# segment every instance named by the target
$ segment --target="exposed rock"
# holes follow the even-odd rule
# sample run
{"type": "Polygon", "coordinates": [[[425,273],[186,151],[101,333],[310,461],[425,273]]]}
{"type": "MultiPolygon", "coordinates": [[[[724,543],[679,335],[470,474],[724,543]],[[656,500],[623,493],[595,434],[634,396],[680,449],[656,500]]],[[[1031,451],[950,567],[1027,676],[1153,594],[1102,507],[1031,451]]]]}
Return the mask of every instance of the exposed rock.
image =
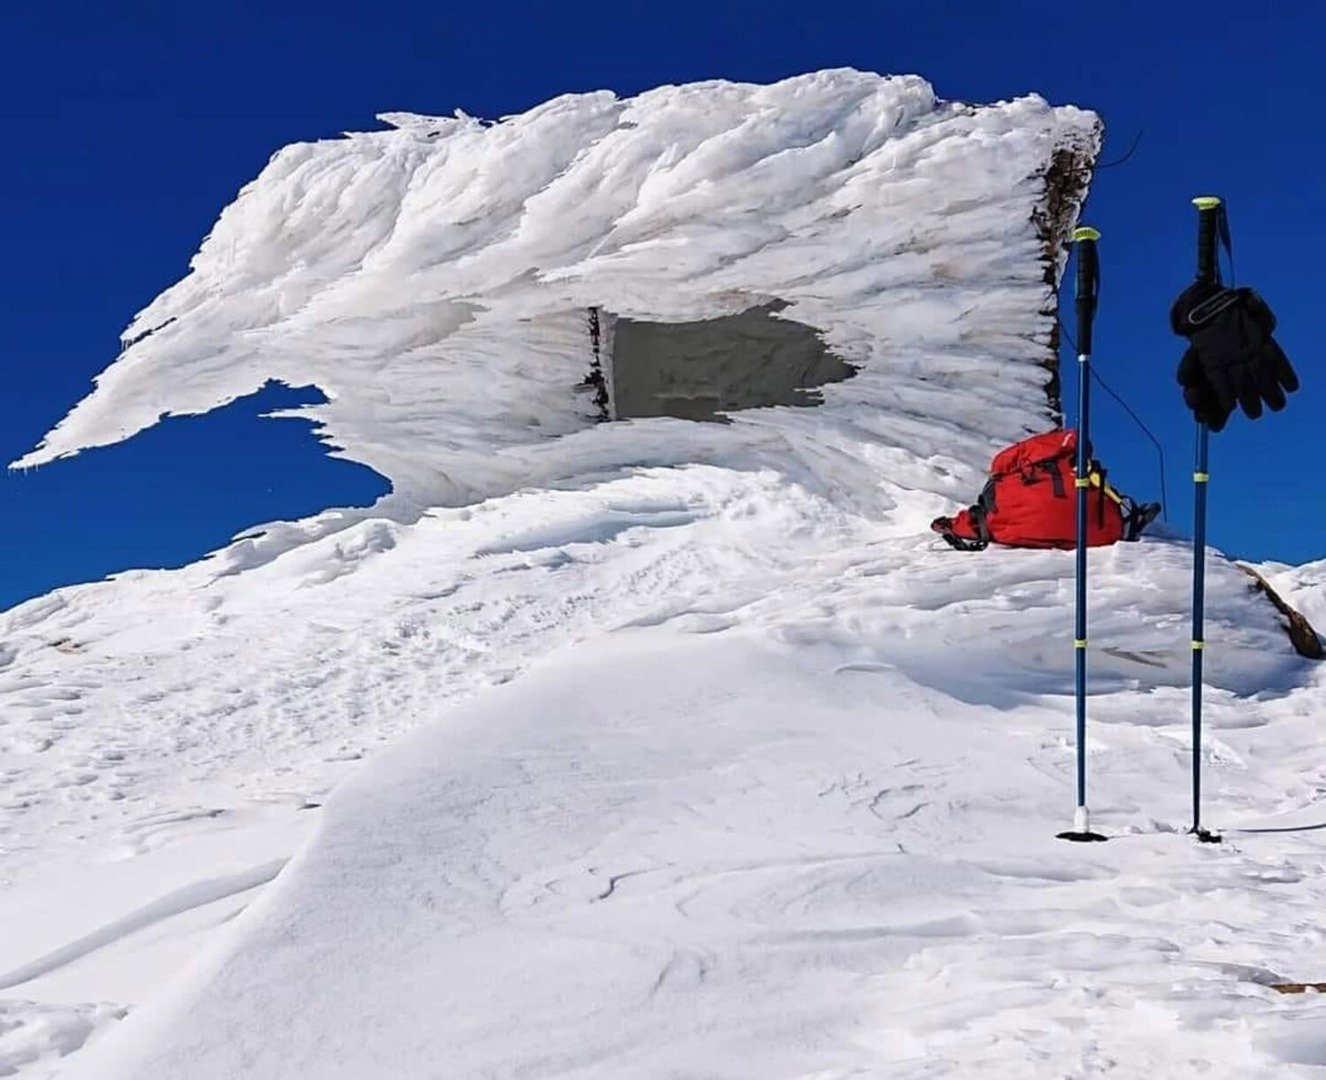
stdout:
{"type": "MultiPolygon", "coordinates": [[[[1098,155],[1098,144],[1075,142],[1055,150],[1045,176],[1045,196],[1032,217],[1043,246],[1043,259],[1046,283],[1054,287],[1060,279],[1061,270],[1066,260],[1071,239],[1098,155]]],[[[1059,368],[1060,326],[1056,317],[1051,326],[1049,348],[1044,364],[1050,376],[1045,389],[1056,424],[1062,424],[1061,378],[1059,368]]],[[[1042,314],[1055,315],[1057,309],[1051,308],[1042,314]]]]}
{"type": "Polygon", "coordinates": [[[1315,660],[1320,660],[1326,657],[1326,651],[1319,636],[1306,618],[1299,612],[1293,608],[1276,592],[1262,575],[1252,568],[1244,564],[1236,564],[1253,579],[1256,589],[1265,595],[1285,619],[1285,627],[1290,640],[1299,656],[1315,660]]]}

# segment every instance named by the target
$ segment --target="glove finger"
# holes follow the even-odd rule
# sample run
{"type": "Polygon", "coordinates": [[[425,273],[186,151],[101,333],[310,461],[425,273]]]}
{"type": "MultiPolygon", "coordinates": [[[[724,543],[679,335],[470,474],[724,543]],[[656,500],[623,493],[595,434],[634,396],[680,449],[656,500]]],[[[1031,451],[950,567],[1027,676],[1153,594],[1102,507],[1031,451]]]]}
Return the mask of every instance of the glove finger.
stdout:
{"type": "Polygon", "coordinates": [[[1235,386],[1230,377],[1228,369],[1222,366],[1206,366],[1204,370],[1205,379],[1209,386],[1213,398],[1226,413],[1230,412],[1234,408],[1237,398],[1235,386]]]}
{"type": "Polygon", "coordinates": [[[1213,395],[1209,398],[1203,413],[1203,420],[1212,432],[1218,432],[1223,429],[1234,410],[1234,404],[1223,404],[1213,395]]]}
{"type": "Polygon", "coordinates": [[[1203,378],[1184,389],[1184,401],[1193,413],[1196,421],[1207,425],[1217,432],[1223,427],[1231,410],[1223,409],[1203,378]]]}
{"type": "Polygon", "coordinates": [[[1184,386],[1182,391],[1185,405],[1196,414],[1207,412],[1215,402],[1209,386],[1203,377],[1199,377],[1184,386]]]}
{"type": "Polygon", "coordinates": [[[1268,407],[1275,412],[1282,410],[1286,403],[1286,398],[1273,369],[1264,364],[1260,364],[1256,367],[1258,391],[1268,407]]]}
{"type": "Polygon", "coordinates": [[[1274,356],[1273,364],[1276,377],[1283,388],[1289,392],[1297,391],[1300,386],[1299,380],[1287,357],[1278,344],[1272,339],[1269,344],[1274,356]]]}
{"type": "Polygon", "coordinates": [[[1189,346],[1185,351],[1179,363],[1176,375],[1179,384],[1186,387],[1193,385],[1201,378],[1201,369],[1199,353],[1195,347],[1189,346]]]}
{"type": "Polygon", "coordinates": [[[1263,410],[1258,385],[1251,371],[1245,368],[1233,375],[1233,381],[1236,388],[1239,402],[1246,416],[1254,420],[1260,418],[1263,410]]]}
{"type": "Polygon", "coordinates": [[[1275,329],[1277,324],[1276,317],[1260,295],[1250,288],[1245,290],[1245,308],[1249,315],[1266,334],[1270,335],[1275,329]]]}

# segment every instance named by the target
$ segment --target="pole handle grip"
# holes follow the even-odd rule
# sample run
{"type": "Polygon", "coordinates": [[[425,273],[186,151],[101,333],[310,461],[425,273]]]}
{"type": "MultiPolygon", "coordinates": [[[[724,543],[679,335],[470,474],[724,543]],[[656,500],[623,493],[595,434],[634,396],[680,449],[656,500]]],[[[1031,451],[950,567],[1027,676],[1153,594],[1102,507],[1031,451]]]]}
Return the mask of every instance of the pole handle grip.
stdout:
{"type": "Polygon", "coordinates": [[[1197,280],[1205,282],[1218,282],[1220,277],[1217,256],[1217,240],[1222,200],[1215,196],[1200,196],[1191,200],[1198,211],[1197,280]]]}
{"type": "Polygon", "coordinates": [[[1076,228],[1072,238],[1077,247],[1076,303],[1077,329],[1077,342],[1079,355],[1087,356],[1091,355],[1094,317],[1096,311],[1099,286],[1099,264],[1096,244],[1101,235],[1098,230],[1088,226],[1076,228]]]}

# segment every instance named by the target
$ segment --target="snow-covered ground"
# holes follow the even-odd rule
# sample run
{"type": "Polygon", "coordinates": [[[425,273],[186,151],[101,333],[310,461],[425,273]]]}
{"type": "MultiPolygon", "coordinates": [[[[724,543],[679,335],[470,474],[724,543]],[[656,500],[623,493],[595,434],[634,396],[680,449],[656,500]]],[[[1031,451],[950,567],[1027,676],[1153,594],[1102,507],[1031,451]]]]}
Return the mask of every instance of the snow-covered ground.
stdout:
{"type": "MultiPolygon", "coordinates": [[[[29,753],[6,778],[7,924],[24,930],[3,940],[7,1010],[36,1024],[29,1002],[67,1005],[70,1024],[94,1005],[160,1001],[162,980],[317,827],[317,837],[262,902],[213,941],[211,955],[117,1053],[148,1047],[136,1071],[93,1057],[84,1076],[653,1075],[956,1075],[1001,1063],[1009,1076],[1119,1062],[1122,1076],[1149,1065],[1179,1076],[1321,1053],[1313,1000],[1280,998],[1262,984],[1318,976],[1321,845],[1313,832],[1245,836],[1208,849],[1186,839],[1186,549],[1163,540],[1096,554],[1092,784],[1098,824],[1120,839],[1082,850],[1052,839],[1072,818],[1070,554],[1003,551],[964,557],[912,534],[895,537],[772,475],[702,468],[651,471],[581,491],[515,495],[469,510],[437,511],[412,528],[368,522],[243,574],[209,578],[218,568],[136,575],[12,612],[3,638],[19,653],[1,685],[8,707],[28,707],[29,753]],[[437,721],[361,770],[351,764],[382,741],[435,716],[437,721]],[[353,769],[358,775],[323,808],[308,807],[353,769]]],[[[1309,808],[1326,786],[1316,719],[1322,689],[1238,570],[1213,559],[1208,818],[1225,828],[1309,808]]]]}
{"type": "MultiPolygon", "coordinates": [[[[139,330],[177,320],[131,347],[32,462],[125,436],[165,411],[211,408],[275,376],[328,389],[321,420],[345,454],[386,469],[398,491],[378,508],[271,527],[192,566],[62,590],[0,615],[0,1070],[29,1078],[562,1077],[1305,1076],[1326,1065],[1326,1010],[1318,995],[1280,996],[1270,983],[1326,980],[1323,675],[1293,654],[1273,608],[1218,554],[1209,561],[1207,820],[1227,841],[1199,846],[1183,834],[1188,821],[1188,548],[1164,537],[1092,552],[1090,760],[1093,822],[1114,839],[1080,847],[1054,839],[1073,813],[1071,553],[947,550],[925,524],[975,492],[991,446],[1045,422],[1046,287],[1031,218],[1048,155],[1065,140],[1094,145],[1094,118],[1031,100],[978,110],[937,104],[925,83],[833,71],[771,87],[670,87],[636,99],[566,98],[497,126],[397,117],[398,131],[285,150],[218,223],[189,277],[140,317],[139,330]],[[584,371],[570,313],[615,289],[616,310],[689,319],[779,294],[865,366],[814,410],[762,409],[724,427],[663,419],[592,427],[566,390],[584,371]],[[472,340],[438,313],[476,304],[472,340]]],[[[1266,568],[1292,603],[1326,615],[1321,566],[1266,568]]]]}

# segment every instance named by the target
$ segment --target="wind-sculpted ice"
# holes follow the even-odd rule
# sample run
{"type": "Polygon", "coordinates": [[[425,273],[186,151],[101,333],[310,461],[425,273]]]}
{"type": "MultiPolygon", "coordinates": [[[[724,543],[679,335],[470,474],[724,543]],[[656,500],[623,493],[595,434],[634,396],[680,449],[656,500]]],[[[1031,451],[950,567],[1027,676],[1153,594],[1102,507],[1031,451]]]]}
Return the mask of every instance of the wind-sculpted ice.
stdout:
{"type": "Polygon", "coordinates": [[[129,437],[166,415],[205,412],[276,382],[320,386],[330,401],[302,409],[338,455],[366,464],[392,480],[396,507],[450,504],[631,464],[770,462],[817,483],[825,444],[858,460],[865,491],[882,447],[908,451],[896,481],[949,492],[931,457],[979,467],[992,444],[1047,424],[1054,284],[1100,138],[1095,115],[1033,97],[982,107],[940,101],[923,79],[835,69],[763,86],[718,82],[663,87],[625,100],[606,92],[563,96],[500,122],[384,113],[392,129],[285,147],[221,215],[182,280],[145,307],[125,333],[123,351],[95,388],[20,465],[33,465],[129,437]],[[781,406],[744,413],[722,428],[664,420],[598,425],[589,397],[574,390],[592,365],[588,310],[662,322],[715,318],[777,302],[779,317],[814,328],[831,352],[861,369],[858,377],[826,388],[813,420],[781,406]]]}

